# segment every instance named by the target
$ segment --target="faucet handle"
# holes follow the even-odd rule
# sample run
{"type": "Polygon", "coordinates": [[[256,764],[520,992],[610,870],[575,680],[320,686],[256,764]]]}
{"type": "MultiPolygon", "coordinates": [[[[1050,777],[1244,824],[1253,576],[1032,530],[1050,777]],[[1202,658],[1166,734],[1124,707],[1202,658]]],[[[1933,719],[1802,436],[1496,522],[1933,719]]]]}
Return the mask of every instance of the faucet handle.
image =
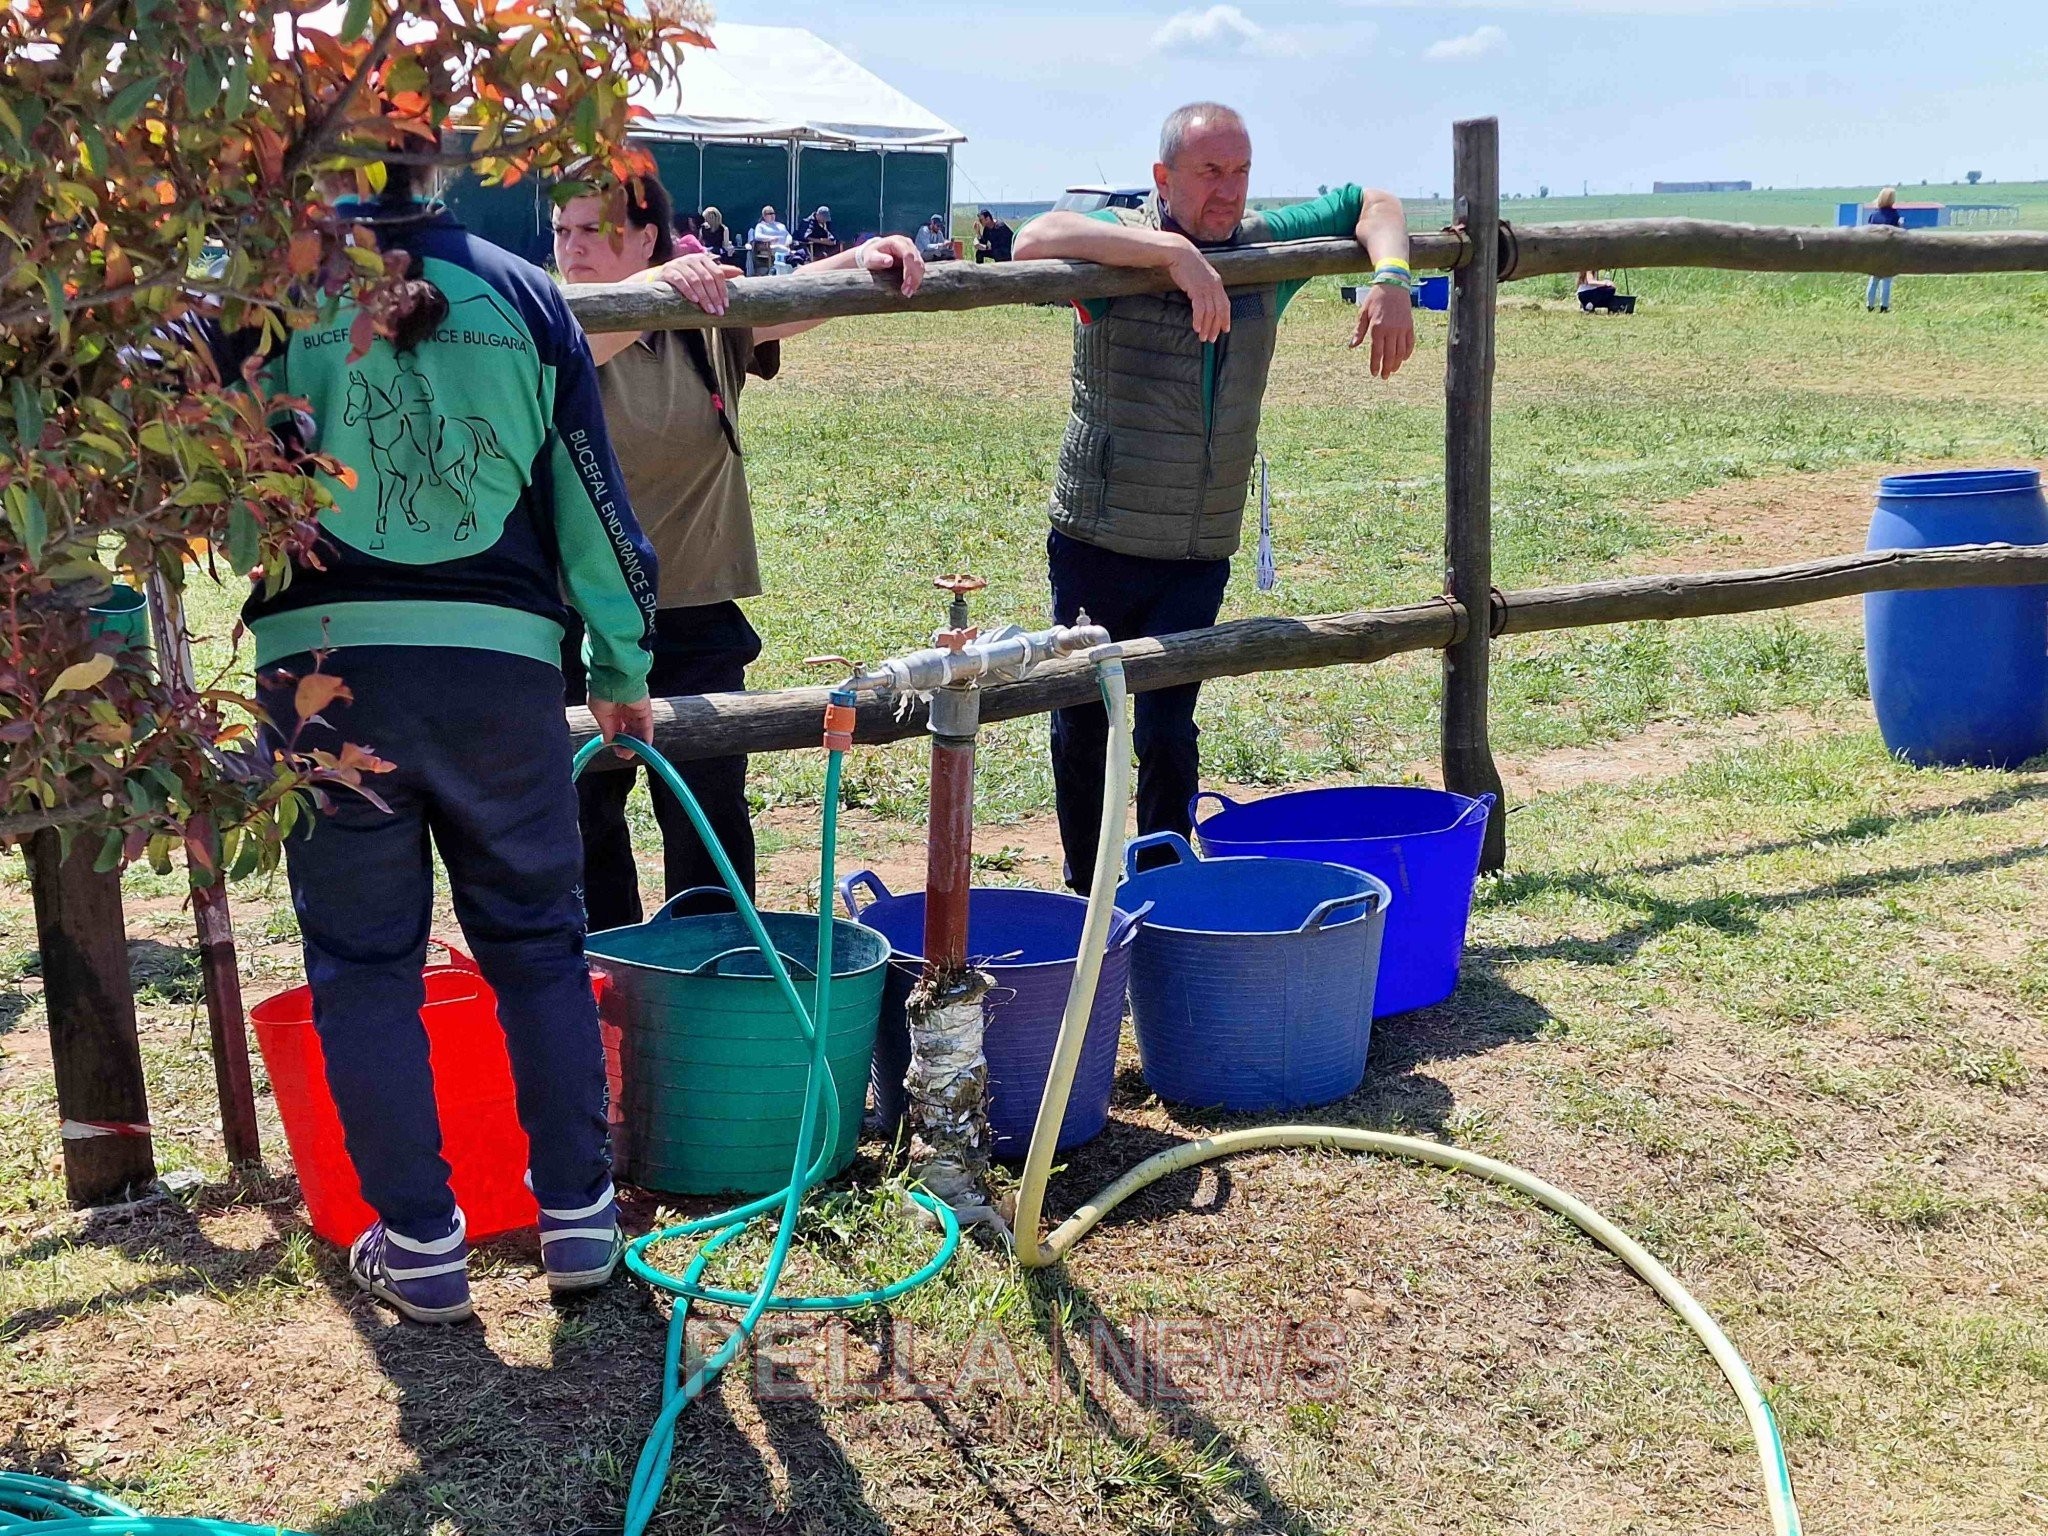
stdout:
{"type": "Polygon", "coordinates": [[[966,573],[940,575],[934,578],[933,585],[937,588],[950,593],[957,598],[962,598],[970,593],[986,589],[987,583],[985,579],[966,573]]]}

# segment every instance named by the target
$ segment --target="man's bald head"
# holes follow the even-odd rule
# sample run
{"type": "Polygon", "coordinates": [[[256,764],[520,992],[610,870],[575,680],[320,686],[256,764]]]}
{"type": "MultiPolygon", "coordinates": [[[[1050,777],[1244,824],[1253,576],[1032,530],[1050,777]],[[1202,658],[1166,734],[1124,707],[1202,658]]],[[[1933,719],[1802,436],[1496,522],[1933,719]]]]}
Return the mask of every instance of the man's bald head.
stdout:
{"type": "Polygon", "coordinates": [[[1234,109],[1217,102],[1196,102],[1179,107],[1169,114],[1162,126],[1159,147],[1159,161],[1168,165],[1176,162],[1191,136],[1199,136],[1206,130],[1218,127],[1232,128],[1249,140],[1242,116],[1234,109]]]}
{"type": "Polygon", "coordinates": [[[1159,161],[1154,167],[1155,184],[1163,206],[1181,230],[1199,242],[1227,241],[1242,218],[1248,193],[1251,147],[1248,131],[1239,112],[1215,101],[1185,104],[1168,115],[1161,129],[1159,161]]]}

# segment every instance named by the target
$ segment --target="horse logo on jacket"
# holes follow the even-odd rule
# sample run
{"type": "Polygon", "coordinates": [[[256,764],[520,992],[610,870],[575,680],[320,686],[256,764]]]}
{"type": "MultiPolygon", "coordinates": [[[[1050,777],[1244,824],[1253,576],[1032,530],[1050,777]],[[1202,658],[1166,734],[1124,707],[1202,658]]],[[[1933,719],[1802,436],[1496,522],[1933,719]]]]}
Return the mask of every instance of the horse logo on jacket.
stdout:
{"type": "Polygon", "coordinates": [[[419,510],[420,492],[429,487],[444,488],[459,500],[464,512],[452,537],[464,542],[477,524],[473,487],[484,460],[505,457],[496,432],[487,418],[465,415],[445,417],[436,410],[434,386],[409,355],[401,355],[390,385],[376,385],[362,371],[351,371],[343,423],[367,427],[370,465],[377,477],[377,506],[371,550],[383,550],[391,511],[398,510],[413,531],[428,532],[432,525],[419,510]]]}

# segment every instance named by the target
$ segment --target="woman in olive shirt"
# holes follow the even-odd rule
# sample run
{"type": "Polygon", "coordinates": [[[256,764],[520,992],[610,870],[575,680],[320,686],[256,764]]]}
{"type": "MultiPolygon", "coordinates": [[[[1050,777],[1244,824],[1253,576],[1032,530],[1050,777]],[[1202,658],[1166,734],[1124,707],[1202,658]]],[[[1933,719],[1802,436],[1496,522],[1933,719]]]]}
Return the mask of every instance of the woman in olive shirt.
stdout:
{"type": "MultiPolygon", "coordinates": [[[[813,320],[757,329],[737,327],[591,335],[603,406],[630,498],[657,553],[659,584],[650,690],[656,697],[740,690],[746,668],[759,654],[761,642],[738,603],[762,592],[737,411],[746,376],[772,378],[780,366],[780,340],[822,324],[813,320]]],[[[574,198],[554,213],[555,266],[567,282],[663,281],[709,314],[725,313],[728,279],[743,275],[711,254],[674,255],[670,198],[658,179],[644,176],[609,194],[574,198]]],[[[587,917],[592,931],[640,922],[643,913],[625,813],[633,771],[586,774],[579,784],[587,917]]],[[[755,848],[746,798],[746,757],[689,761],[678,766],[750,892],[755,884],[755,848]]],[[[655,812],[663,833],[666,892],[720,883],[715,867],[674,795],[649,776],[655,812]]],[[[918,288],[924,266],[910,240],[893,235],[809,264],[809,271],[848,267],[898,272],[906,295],[918,288]]]]}

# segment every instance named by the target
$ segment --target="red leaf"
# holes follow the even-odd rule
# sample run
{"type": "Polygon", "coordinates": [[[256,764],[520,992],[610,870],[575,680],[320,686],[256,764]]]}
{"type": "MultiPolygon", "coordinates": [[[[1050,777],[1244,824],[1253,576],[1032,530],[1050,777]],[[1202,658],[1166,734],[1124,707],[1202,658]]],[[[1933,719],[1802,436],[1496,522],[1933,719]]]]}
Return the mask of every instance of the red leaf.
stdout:
{"type": "Polygon", "coordinates": [[[338,762],[341,769],[353,769],[371,773],[388,773],[395,770],[396,764],[378,757],[370,750],[351,742],[344,743],[338,762]]]}
{"type": "Polygon", "coordinates": [[[309,276],[318,269],[321,260],[323,243],[320,232],[308,229],[299,231],[291,237],[288,252],[288,266],[294,276],[302,278],[309,276]]]}
{"type": "Polygon", "coordinates": [[[369,310],[359,310],[352,321],[349,329],[350,349],[346,360],[350,365],[360,361],[369,351],[374,335],[374,320],[369,310]]]}
{"type": "Polygon", "coordinates": [[[352,701],[353,695],[343,680],[331,674],[314,673],[301,678],[295,691],[294,706],[301,722],[319,714],[334,700],[352,701]]]}

